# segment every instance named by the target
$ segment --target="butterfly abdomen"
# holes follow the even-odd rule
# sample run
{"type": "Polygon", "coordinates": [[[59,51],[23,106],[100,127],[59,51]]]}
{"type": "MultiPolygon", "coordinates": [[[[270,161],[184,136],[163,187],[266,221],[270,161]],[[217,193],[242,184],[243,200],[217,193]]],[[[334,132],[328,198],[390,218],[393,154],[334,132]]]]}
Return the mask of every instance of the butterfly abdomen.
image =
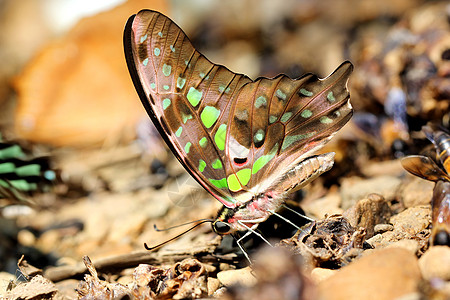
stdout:
{"type": "Polygon", "coordinates": [[[433,225],[431,233],[431,240],[432,244],[437,245],[445,245],[450,246],[450,182],[438,181],[435,186],[433,193],[432,202],[432,223],[433,225]]]}

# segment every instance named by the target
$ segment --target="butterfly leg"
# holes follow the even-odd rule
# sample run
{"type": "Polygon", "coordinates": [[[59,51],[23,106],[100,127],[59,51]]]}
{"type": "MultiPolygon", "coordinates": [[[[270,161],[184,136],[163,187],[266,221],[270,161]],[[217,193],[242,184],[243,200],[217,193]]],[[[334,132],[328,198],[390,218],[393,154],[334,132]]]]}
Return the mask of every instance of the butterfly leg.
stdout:
{"type": "MultiPolygon", "coordinates": [[[[272,247],[273,247],[269,241],[262,236],[259,232],[255,231],[259,223],[257,223],[251,227],[247,226],[244,221],[238,220],[238,223],[243,226],[247,228],[248,231],[237,241],[238,243],[246,237],[253,233],[259,237],[265,242],[272,247]]],[[[252,220],[253,223],[256,220],[252,220]]]]}
{"type": "Polygon", "coordinates": [[[310,222],[314,222],[315,220],[300,213],[291,208],[286,205],[283,204],[282,207],[290,211],[307,220],[310,222]]]}
{"type": "Polygon", "coordinates": [[[243,247],[240,242],[243,239],[241,238],[237,239],[233,234],[233,238],[235,238],[237,244],[240,249],[246,258],[249,262],[251,265],[252,263],[249,256],[247,252],[243,247]]]}
{"type": "Polygon", "coordinates": [[[294,227],[298,230],[300,230],[300,227],[299,227],[291,221],[288,219],[279,214],[272,210],[267,210],[267,211],[283,220],[284,221],[288,223],[294,227]]]}

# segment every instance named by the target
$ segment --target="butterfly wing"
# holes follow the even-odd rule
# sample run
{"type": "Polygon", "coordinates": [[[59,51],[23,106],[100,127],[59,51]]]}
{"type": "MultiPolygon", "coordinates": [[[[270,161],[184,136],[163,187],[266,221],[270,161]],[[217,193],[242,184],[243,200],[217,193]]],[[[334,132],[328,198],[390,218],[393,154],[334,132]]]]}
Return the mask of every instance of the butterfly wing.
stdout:
{"type": "MultiPolygon", "coordinates": [[[[248,177],[240,176],[239,181],[240,185],[236,185],[233,189],[253,189],[257,193],[264,190],[267,186],[261,182],[268,181],[273,182],[321,147],[343,126],[348,122],[352,115],[352,108],[349,101],[349,94],[346,85],[353,68],[351,62],[345,62],[340,66],[328,77],[322,80],[312,74],[308,74],[298,79],[291,79],[285,75],[281,75],[274,79],[260,78],[253,84],[247,84],[241,90],[232,108],[233,117],[230,122],[228,145],[229,169],[227,173],[243,174],[247,171],[248,177]]],[[[301,178],[292,178],[297,180],[301,178]]]]}
{"type": "Polygon", "coordinates": [[[450,177],[442,171],[432,159],[428,157],[420,155],[413,155],[405,157],[401,161],[402,165],[406,170],[412,174],[422,178],[428,180],[436,182],[440,180],[446,181],[450,181],[450,177]]]}
{"type": "Polygon", "coordinates": [[[350,119],[352,111],[346,86],[352,67],[349,62],[344,63],[328,79],[322,80],[311,74],[293,80],[282,74],[274,79],[260,78],[254,82],[245,75],[233,73],[223,66],[212,63],[196,50],[182,30],[168,18],[157,12],[144,10],[129,19],[124,34],[125,55],[131,76],[143,104],[157,128],[177,158],[191,175],[207,190],[227,207],[236,207],[250,200],[248,191],[261,186],[261,182],[275,176],[279,176],[327,141],[350,119]]]}
{"type": "Polygon", "coordinates": [[[224,124],[228,118],[232,100],[244,84],[251,81],[247,76],[231,72],[224,66],[213,64],[195,49],[183,31],[167,17],[155,11],[143,10],[129,19],[124,32],[124,46],[127,63],[134,85],[147,112],[172,151],[185,168],[202,186],[227,207],[236,206],[235,200],[229,193],[223,180],[226,176],[223,166],[225,133],[224,124]]]}

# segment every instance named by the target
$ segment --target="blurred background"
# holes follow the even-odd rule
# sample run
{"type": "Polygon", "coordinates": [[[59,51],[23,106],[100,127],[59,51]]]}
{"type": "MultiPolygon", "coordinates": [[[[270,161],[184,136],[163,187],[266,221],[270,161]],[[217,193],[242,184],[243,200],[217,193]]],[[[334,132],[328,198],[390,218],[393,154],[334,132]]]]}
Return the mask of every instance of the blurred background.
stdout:
{"type": "MultiPolygon", "coordinates": [[[[326,150],[336,152],[336,166],[317,185],[301,193],[304,200],[322,197],[328,189],[339,187],[343,176],[372,177],[387,169],[375,166],[411,154],[418,154],[428,143],[420,132],[422,126],[431,121],[448,129],[450,118],[450,6],[447,1],[401,0],[284,0],[146,0],[83,1],[77,0],[0,0],[0,162],[14,162],[16,167],[31,163],[40,164],[40,174],[27,175],[25,189],[10,184],[14,179],[5,179],[0,171],[0,270],[15,274],[17,259],[23,254],[39,268],[79,262],[82,255],[88,254],[93,259],[142,249],[143,242],[154,244],[167,240],[167,234],[153,232],[153,222],[163,227],[214,215],[219,203],[203,192],[165,148],[143,109],[129,77],[123,53],[122,32],[128,17],[144,8],[157,10],[169,16],[185,31],[197,49],[212,61],[226,66],[234,72],[244,73],[254,79],[260,76],[273,77],[282,72],[294,78],[310,71],[324,78],[346,59],[356,67],[348,85],[355,114],[351,122],[342,129],[326,150]]],[[[206,226],[199,229],[209,241],[215,238],[206,226]]],[[[190,244],[203,243],[202,237],[186,237],[190,244]]]]}

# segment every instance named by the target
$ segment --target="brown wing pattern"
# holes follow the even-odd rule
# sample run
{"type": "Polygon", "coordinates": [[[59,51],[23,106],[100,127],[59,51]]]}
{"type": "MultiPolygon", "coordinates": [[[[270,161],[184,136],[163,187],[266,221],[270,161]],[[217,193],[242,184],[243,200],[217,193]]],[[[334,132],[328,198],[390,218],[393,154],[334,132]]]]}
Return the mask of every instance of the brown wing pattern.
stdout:
{"type": "Polygon", "coordinates": [[[227,207],[235,207],[249,200],[239,196],[260,183],[272,173],[285,172],[290,165],[297,162],[324,143],[350,119],[352,111],[346,84],[353,66],[348,62],[344,63],[328,78],[321,80],[310,74],[294,80],[282,74],[274,79],[260,78],[254,82],[245,75],[233,73],[224,66],[213,64],[195,49],[183,31],[167,17],[155,11],[144,10],[130,18],[125,29],[124,38],[125,55],[130,73],[141,100],[149,115],[170,148],[189,173],[207,190],[227,207]]]}
{"type": "Polygon", "coordinates": [[[247,184],[247,188],[251,188],[274,173],[282,173],[288,171],[289,167],[305,158],[324,144],[351,118],[352,110],[349,100],[349,93],[346,86],[350,74],[353,68],[350,62],[345,62],[333,73],[328,77],[322,80],[311,74],[306,75],[298,79],[294,80],[282,75],[274,79],[261,78],[250,84],[246,84],[241,90],[233,104],[227,143],[228,147],[229,167],[227,174],[236,173],[245,169],[251,169],[251,176],[247,184]]]}

